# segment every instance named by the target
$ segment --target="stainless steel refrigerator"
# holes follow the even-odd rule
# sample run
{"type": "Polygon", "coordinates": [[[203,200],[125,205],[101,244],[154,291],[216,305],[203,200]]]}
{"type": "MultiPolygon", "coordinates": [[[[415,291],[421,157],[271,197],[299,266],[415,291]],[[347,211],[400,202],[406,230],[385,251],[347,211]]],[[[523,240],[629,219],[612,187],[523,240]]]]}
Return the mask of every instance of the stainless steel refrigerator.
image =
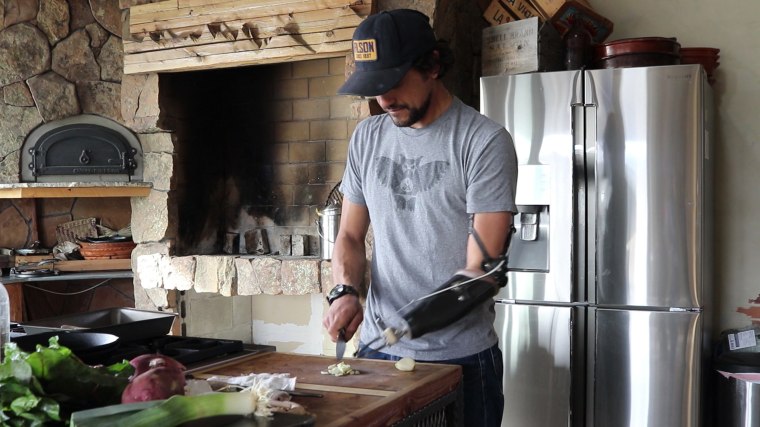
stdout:
{"type": "Polygon", "coordinates": [[[516,227],[510,255],[509,283],[496,298],[497,328],[504,357],[505,408],[502,426],[596,426],[600,427],[697,426],[703,422],[704,386],[710,345],[708,317],[711,287],[711,228],[712,92],[700,65],[671,66],[536,73],[481,78],[481,112],[507,127],[514,140],[519,162],[516,227]]]}

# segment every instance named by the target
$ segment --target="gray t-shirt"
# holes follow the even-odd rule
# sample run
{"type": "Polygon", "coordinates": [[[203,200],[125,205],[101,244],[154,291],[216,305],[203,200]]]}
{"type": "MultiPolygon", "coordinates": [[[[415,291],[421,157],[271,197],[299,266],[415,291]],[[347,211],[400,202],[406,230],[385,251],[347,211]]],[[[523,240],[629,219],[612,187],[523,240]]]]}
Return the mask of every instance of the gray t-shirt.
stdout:
{"type": "MultiPolygon", "coordinates": [[[[399,310],[413,300],[428,294],[450,279],[466,262],[466,248],[471,214],[481,212],[516,211],[514,200],[517,177],[516,153],[509,132],[455,97],[450,108],[432,124],[421,129],[396,127],[386,114],[371,117],[359,123],[350,141],[349,156],[341,187],[344,197],[354,203],[368,206],[374,241],[371,271],[371,281],[361,333],[362,342],[366,343],[380,335],[386,327],[401,327],[399,310]]],[[[404,338],[394,345],[382,350],[386,353],[430,361],[464,357],[484,350],[498,342],[493,326],[494,314],[493,303],[486,303],[449,327],[414,339],[404,338]]]]}

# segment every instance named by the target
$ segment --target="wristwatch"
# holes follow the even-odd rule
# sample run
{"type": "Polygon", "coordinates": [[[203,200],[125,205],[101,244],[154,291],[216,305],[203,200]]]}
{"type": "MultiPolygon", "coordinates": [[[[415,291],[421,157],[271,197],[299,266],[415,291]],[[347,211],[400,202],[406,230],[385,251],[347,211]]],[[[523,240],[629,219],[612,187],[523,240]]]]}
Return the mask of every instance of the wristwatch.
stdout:
{"type": "Polygon", "coordinates": [[[326,298],[329,305],[330,305],[337,299],[343,296],[348,294],[353,295],[358,297],[359,293],[356,288],[352,286],[344,284],[338,284],[330,290],[326,298]]]}

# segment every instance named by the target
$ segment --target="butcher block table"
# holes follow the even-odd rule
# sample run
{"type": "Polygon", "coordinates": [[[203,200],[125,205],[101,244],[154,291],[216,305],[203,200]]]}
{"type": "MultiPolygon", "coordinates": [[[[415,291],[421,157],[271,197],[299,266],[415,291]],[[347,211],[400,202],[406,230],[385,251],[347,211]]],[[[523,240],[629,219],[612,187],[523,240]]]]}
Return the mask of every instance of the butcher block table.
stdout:
{"type": "Polygon", "coordinates": [[[324,397],[307,397],[293,396],[292,400],[304,406],[307,411],[316,416],[316,427],[359,426],[363,427],[396,425],[405,426],[462,426],[461,366],[417,363],[413,372],[397,371],[393,362],[367,359],[347,359],[343,361],[362,373],[355,375],[337,376],[320,374],[336,361],[334,357],[302,355],[278,352],[256,354],[224,364],[192,370],[194,378],[207,378],[214,375],[238,376],[253,373],[287,373],[296,378],[296,390],[320,393],[324,397]]]}

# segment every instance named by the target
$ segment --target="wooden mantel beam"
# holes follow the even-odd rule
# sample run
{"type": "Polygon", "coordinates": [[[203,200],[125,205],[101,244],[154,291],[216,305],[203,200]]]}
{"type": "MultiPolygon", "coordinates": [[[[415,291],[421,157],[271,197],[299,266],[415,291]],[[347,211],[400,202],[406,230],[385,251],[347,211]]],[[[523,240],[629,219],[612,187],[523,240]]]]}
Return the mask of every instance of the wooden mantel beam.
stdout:
{"type": "Polygon", "coordinates": [[[130,6],[129,28],[131,40],[124,40],[124,69],[126,74],[209,69],[340,56],[350,52],[350,39],[356,26],[373,11],[372,1],[344,0],[202,0],[164,0],[130,6]]]}

